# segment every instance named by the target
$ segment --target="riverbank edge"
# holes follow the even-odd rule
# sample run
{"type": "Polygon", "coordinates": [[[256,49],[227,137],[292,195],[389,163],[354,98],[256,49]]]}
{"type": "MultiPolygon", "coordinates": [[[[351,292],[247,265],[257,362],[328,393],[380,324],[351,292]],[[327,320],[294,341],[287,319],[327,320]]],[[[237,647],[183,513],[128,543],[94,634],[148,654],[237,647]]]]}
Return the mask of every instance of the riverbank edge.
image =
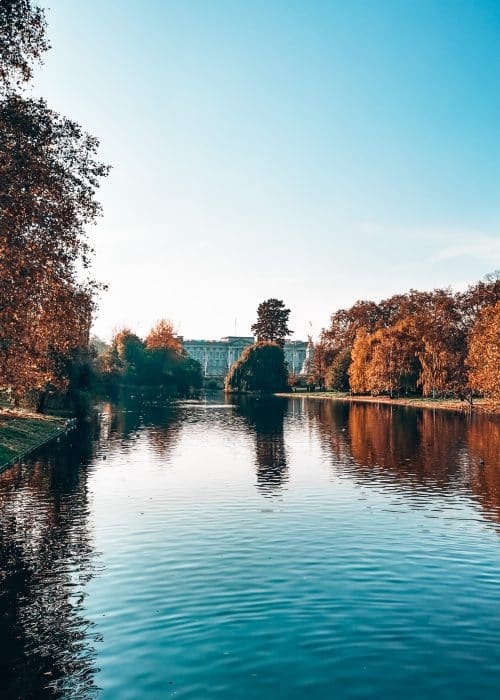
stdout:
{"type": "Polygon", "coordinates": [[[74,424],[74,419],[5,410],[0,410],[0,474],[15,463],[23,459],[44,445],[48,444],[67,431],[74,424]]]}
{"type": "Polygon", "coordinates": [[[488,401],[484,399],[477,399],[472,407],[468,404],[457,399],[435,399],[415,397],[413,398],[399,398],[363,396],[353,396],[346,393],[336,392],[284,392],[276,393],[274,396],[290,398],[301,398],[356,403],[366,403],[391,406],[402,406],[414,408],[423,408],[437,410],[444,410],[465,413],[477,413],[493,415],[500,415],[500,406],[488,401]]]}

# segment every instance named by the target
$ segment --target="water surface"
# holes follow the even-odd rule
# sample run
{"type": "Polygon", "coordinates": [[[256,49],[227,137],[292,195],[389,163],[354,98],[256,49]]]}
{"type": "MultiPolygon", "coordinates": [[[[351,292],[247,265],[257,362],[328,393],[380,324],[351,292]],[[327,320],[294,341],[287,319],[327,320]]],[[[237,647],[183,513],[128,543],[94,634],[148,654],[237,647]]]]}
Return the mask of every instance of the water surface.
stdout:
{"type": "Polygon", "coordinates": [[[405,408],[296,399],[227,399],[216,397],[168,404],[132,397],[119,407],[105,406],[99,420],[0,475],[0,696],[11,698],[281,698],[473,698],[500,695],[500,431],[495,418],[405,408]]]}

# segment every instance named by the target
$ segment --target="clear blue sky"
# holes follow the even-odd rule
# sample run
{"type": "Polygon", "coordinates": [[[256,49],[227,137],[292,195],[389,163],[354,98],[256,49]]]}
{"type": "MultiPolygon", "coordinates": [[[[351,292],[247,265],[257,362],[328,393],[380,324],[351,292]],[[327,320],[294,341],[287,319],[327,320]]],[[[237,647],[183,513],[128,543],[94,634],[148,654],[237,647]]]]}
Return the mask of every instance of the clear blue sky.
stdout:
{"type": "Polygon", "coordinates": [[[49,34],[53,47],[36,79],[35,92],[44,95],[53,107],[78,121],[102,140],[102,158],[114,167],[100,193],[105,215],[90,232],[96,248],[95,274],[108,284],[95,329],[103,338],[125,323],[142,334],[160,317],[170,317],[186,337],[215,337],[233,333],[248,334],[259,301],[275,295],[292,308],[291,327],[303,338],[311,321],[315,334],[327,323],[331,312],[360,298],[378,299],[409,288],[464,287],[500,265],[500,4],[496,1],[315,1],[70,0],[41,0],[48,8],[49,34]]]}

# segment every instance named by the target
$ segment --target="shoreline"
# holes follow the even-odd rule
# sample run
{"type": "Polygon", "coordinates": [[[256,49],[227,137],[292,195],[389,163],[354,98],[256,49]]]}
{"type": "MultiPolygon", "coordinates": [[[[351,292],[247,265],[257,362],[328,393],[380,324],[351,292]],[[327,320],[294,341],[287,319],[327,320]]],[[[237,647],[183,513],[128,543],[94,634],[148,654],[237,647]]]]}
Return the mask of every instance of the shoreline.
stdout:
{"type": "Polygon", "coordinates": [[[4,409],[0,411],[0,474],[14,463],[23,459],[39,448],[51,442],[66,432],[73,421],[64,418],[4,409]]]}
{"type": "Polygon", "coordinates": [[[354,403],[367,403],[391,406],[402,406],[416,408],[420,408],[489,415],[500,415],[500,406],[485,399],[479,399],[471,406],[465,402],[458,399],[434,399],[426,397],[404,397],[392,398],[385,396],[354,396],[341,392],[316,392],[299,391],[295,392],[278,392],[274,396],[290,398],[302,398],[354,403]]]}

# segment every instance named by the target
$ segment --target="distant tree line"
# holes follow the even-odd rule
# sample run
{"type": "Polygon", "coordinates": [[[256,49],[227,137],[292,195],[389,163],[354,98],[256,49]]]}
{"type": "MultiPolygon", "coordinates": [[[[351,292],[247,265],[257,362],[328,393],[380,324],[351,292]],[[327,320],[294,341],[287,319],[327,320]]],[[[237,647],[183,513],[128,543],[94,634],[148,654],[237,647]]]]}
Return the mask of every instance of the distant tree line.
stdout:
{"type": "Polygon", "coordinates": [[[126,327],[115,334],[109,346],[101,343],[97,356],[97,370],[99,382],[105,392],[114,396],[122,386],[134,386],[164,388],[171,393],[185,394],[194,389],[200,389],[202,382],[201,364],[188,356],[174,331],[172,323],[166,320],[160,320],[143,340],[126,327]]]}
{"type": "MultiPolygon", "coordinates": [[[[200,366],[184,354],[169,322],[163,321],[143,340],[126,328],[115,335],[110,346],[89,345],[89,334],[98,291],[104,288],[89,274],[92,252],[85,230],[102,213],[95,194],[109,168],[98,160],[98,141],[73,121],[51,110],[43,99],[31,97],[23,90],[48,47],[44,11],[32,0],[0,0],[0,392],[15,403],[28,399],[39,412],[44,410],[47,398],[57,393],[70,403],[83,406],[92,386],[159,385],[181,392],[201,384],[200,366]]],[[[350,308],[336,311],[316,346],[312,380],[324,388],[374,394],[420,393],[426,396],[454,396],[471,401],[475,394],[500,400],[500,278],[495,274],[458,294],[444,288],[425,293],[413,290],[379,302],[359,301],[350,308]]],[[[257,323],[252,326],[258,341],[232,368],[226,387],[230,390],[272,391],[282,389],[285,367],[283,349],[290,311],[280,299],[268,299],[259,306],[257,323]]]]}
{"type": "Polygon", "coordinates": [[[494,273],[462,292],[454,293],[448,288],[424,292],[412,290],[405,294],[395,295],[378,303],[370,301],[358,301],[352,307],[335,312],[331,317],[329,327],[323,330],[315,349],[313,368],[313,380],[322,388],[364,394],[396,396],[402,393],[456,397],[472,402],[473,395],[482,395],[496,400],[500,399],[500,274],[494,273]]]}

